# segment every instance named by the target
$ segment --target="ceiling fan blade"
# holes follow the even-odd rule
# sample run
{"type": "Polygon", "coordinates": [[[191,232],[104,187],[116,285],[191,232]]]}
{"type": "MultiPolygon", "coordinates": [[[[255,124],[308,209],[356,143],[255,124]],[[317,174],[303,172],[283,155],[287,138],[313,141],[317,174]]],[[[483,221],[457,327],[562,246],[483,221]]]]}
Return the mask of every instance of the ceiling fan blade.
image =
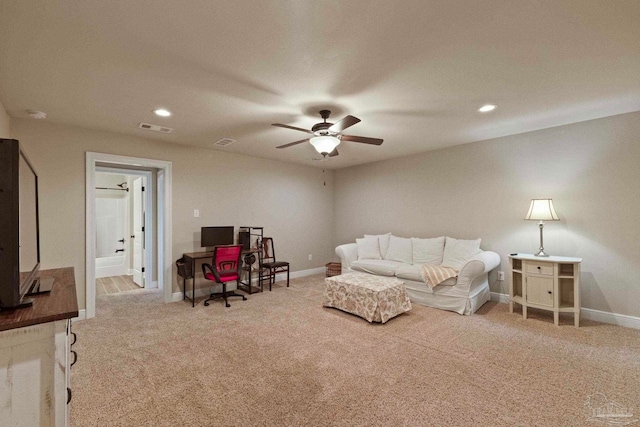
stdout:
{"type": "Polygon", "coordinates": [[[309,137],[305,139],[301,140],[286,144],[279,146],[275,147],[279,149],[286,148],[302,143],[307,142],[309,141],[309,137]]]}
{"type": "Polygon", "coordinates": [[[363,143],[374,145],[380,145],[383,143],[383,139],[364,137],[360,136],[348,135],[342,135],[341,140],[343,141],[347,141],[363,143]]]}
{"type": "Polygon", "coordinates": [[[290,129],[299,131],[311,134],[313,134],[313,132],[309,130],[297,127],[287,125],[283,124],[275,123],[271,125],[273,126],[280,127],[290,129]]]}
{"type": "Polygon", "coordinates": [[[340,132],[347,128],[356,124],[362,121],[358,118],[350,115],[348,115],[338,122],[332,125],[329,129],[332,132],[340,132]]]}
{"type": "Polygon", "coordinates": [[[339,155],[339,151],[338,153],[337,148],[335,148],[332,152],[327,155],[330,157],[334,157],[339,155]]]}

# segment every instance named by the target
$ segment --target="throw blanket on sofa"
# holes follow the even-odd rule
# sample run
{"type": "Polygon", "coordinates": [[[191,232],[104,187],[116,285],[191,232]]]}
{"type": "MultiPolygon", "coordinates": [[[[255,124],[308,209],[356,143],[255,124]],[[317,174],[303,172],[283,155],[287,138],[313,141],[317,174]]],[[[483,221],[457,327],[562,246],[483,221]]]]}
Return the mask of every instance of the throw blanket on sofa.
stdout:
{"type": "Polygon", "coordinates": [[[448,267],[443,267],[438,265],[428,264],[422,264],[421,273],[423,279],[430,289],[451,278],[458,277],[458,271],[452,268],[448,267]]]}

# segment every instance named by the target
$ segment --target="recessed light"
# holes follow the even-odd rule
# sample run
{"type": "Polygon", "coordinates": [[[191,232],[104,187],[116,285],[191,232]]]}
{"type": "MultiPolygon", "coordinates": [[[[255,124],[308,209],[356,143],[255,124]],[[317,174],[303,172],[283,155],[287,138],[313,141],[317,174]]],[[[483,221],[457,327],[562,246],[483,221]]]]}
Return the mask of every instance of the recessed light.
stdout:
{"type": "Polygon", "coordinates": [[[496,105],[491,104],[488,104],[484,105],[478,109],[479,112],[483,112],[484,113],[492,111],[496,109],[496,105]]]}
{"type": "Polygon", "coordinates": [[[153,112],[157,115],[163,117],[168,117],[172,115],[173,114],[169,111],[165,109],[155,109],[153,112]]]}
{"type": "Polygon", "coordinates": [[[36,119],[46,119],[47,115],[45,112],[33,110],[30,110],[26,112],[31,118],[36,119]]]}

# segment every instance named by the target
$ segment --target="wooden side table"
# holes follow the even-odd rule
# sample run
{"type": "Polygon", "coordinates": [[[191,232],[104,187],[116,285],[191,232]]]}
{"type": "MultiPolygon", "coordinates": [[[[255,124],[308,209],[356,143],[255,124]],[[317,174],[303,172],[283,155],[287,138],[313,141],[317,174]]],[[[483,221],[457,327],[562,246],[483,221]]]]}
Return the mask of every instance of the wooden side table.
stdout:
{"type": "Polygon", "coordinates": [[[574,321],[575,327],[579,327],[580,309],[580,295],[579,286],[581,258],[552,256],[546,257],[540,257],[530,254],[518,254],[510,256],[511,276],[509,309],[512,314],[514,303],[521,304],[523,312],[523,317],[527,319],[527,308],[531,307],[545,310],[554,311],[554,325],[559,326],[559,312],[574,312],[574,321]]]}

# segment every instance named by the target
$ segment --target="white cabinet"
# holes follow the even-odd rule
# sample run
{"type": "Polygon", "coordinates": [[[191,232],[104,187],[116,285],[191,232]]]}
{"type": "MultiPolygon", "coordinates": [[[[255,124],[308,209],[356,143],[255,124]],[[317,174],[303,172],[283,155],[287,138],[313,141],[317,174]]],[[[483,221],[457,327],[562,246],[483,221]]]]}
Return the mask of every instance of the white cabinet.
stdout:
{"type": "Polygon", "coordinates": [[[539,257],[528,254],[518,254],[510,256],[511,273],[510,296],[510,312],[513,313],[514,303],[522,306],[523,316],[526,320],[528,307],[553,311],[555,325],[559,325],[559,313],[564,312],[574,313],[574,326],[579,327],[580,305],[579,283],[581,258],[563,257],[552,256],[548,257],[539,257]]]}
{"type": "Polygon", "coordinates": [[[69,426],[70,368],[75,361],[75,353],[71,349],[71,318],[77,317],[78,311],[73,268],[40,271],[42,277],[52,277],[56,280],[50,293],[33,296],[33,306],[9,311],[0,311],[0,426],[25,427],[60,427],[69,426]]]}
{"type": "Polygon", "coordinates": [[[51,322],[30,326],[0,332],[0,382],[4,385],[0,389],[0,425],[32,427],[68,426],[67,389],[69,385],[69,319],[51,322]]]}

